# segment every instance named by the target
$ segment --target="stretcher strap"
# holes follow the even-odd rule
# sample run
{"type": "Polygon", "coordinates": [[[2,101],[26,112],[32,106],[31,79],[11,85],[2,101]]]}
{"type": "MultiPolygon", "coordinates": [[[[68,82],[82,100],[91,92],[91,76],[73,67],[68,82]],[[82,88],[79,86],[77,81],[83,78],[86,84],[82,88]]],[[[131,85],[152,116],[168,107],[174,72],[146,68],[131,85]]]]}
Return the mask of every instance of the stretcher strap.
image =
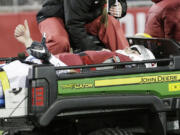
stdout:
{"type": "MultiPolygon", "coordinates": [[[[78,54],[80,57],[84,65],[87,65],[94,64],[94,63],[89,56],[85,53],[82,52],[78,54]]],[[[96,69],[97,68],[92,68],[89,70],[95,71],[96,69]]]]}

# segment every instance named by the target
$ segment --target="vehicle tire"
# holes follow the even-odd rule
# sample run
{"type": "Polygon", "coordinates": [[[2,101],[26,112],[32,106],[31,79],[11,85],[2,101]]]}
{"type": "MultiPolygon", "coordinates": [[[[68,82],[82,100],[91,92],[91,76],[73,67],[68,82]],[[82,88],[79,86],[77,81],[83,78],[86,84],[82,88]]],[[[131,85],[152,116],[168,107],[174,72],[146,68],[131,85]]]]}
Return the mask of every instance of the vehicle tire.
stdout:
{"type": "Polygon", "coordinates": [[[105,129],[100,129],[96,131],[94,131],[88,134],[89,135],[132,135],[134,134],[130,131],[125,129],[113,128],[103,128],[105,129]]]}

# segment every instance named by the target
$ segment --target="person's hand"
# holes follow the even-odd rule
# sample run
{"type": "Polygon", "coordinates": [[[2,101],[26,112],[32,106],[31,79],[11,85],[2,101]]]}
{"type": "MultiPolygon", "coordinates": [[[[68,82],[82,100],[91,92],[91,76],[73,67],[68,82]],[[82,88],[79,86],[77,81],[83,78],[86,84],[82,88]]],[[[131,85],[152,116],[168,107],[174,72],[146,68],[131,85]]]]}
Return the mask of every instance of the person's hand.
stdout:
{"type": "Polygon", "coordinates": [[[20,24],[17,26],[16,27],[14,33],[15,38],[20,42],[26,46],[26,48],[30,47],[33,41],[31,38],[28,24],[27,20],[25,20],[24,23],[24,25],[20,24]]]}
{"type": "Polygon", "coordinates": [[[31,46],[27,48],[27,52],[28,54],[33,56],[39,59],[48,61],[51,56],[51,54],[48,50],[46,46],[42,44],[42,41],[41,43],[39,42],[33,41],[35,42],[32,42],[31,46]]]}
{"type": "Polygon", "coordinates": [[[118,18],[121,17],[122,13],[122,7],[120,3],[121,2],[116,2],[116,4],[110,8],[109,13],[113,16],[118,18]]]}

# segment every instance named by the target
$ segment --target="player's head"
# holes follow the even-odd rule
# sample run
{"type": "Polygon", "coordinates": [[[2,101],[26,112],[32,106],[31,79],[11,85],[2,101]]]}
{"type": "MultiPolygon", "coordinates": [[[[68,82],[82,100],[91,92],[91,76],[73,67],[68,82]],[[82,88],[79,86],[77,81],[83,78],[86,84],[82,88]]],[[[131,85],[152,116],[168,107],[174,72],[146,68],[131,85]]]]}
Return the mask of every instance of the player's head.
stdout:
{"type": "MultiPolygon", "coordinates": [[[[134,50],[139,53],[138,59],[139,57],[139,61],[142,60],[151,60],[155,59],[155,57],[151,51],[143,46],[144,45],[134,45],[130,47],[132,51],[133,50],[134,50]]],[[[155,63],[147,63],[144,65],[148,68],[158,67],[157,66],[157,64],[155,63]]],[[[137,58],[135,58],[131,60],[136,61],[137,61],[137,58]]]]}

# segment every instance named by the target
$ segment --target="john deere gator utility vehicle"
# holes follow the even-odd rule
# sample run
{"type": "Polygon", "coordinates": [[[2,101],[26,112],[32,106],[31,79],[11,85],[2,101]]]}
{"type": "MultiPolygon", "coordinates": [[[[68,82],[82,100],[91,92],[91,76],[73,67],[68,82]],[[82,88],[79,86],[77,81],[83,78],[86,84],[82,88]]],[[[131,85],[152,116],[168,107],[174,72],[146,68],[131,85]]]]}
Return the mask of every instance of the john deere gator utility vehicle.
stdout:
{"type": "MultiPolygon", "coordinates": [[[[177,134],[179,133],[180,107],[180,45],[173,40],[167,39],[158,39],[154,38],[150,39],[144,38],[133,38],[129,37],[128,40],[131,45],[143,45],[151,50],[157,59],[151,60],[135,62],[126,62],[103,64],[80,66],[56,67],[47,64],[37,65],[33,65],[32,71],[28,77],[28,89],[22,90],[16,106],[12,106],[7,109],[8,103],[8,98],[2,98],[2,101],[0,111],[5,113],[9,108],[13,109],[8,117],[0,114],[0,129],[3,134],[18,134],[22,135],[26,134],[45,135],[114,135],[160,135],[177,134]],[[79,69],[83,72],[57,75],[56,72],[59,70],[64,70],[67,69],[79,69]],[[158,66],[154,68],[147,68],[141,65],[146,63],[154,63],[158,66]],[[112,68],[105,68],[102,70],[91,71],[90,68],[96,68],[98,67],[114,67],[112,68]],[[23,116],[18,113],[15,115],[12,114],[20,109],[24,111],[23,116]],[[137,65],[130,68],[126,65],[137,65]]],[[[3,82],[3,78],[1,78],[1,82],[3,82]]],[[[2,70],[0,73],[3,74],[2,70]]]]}

